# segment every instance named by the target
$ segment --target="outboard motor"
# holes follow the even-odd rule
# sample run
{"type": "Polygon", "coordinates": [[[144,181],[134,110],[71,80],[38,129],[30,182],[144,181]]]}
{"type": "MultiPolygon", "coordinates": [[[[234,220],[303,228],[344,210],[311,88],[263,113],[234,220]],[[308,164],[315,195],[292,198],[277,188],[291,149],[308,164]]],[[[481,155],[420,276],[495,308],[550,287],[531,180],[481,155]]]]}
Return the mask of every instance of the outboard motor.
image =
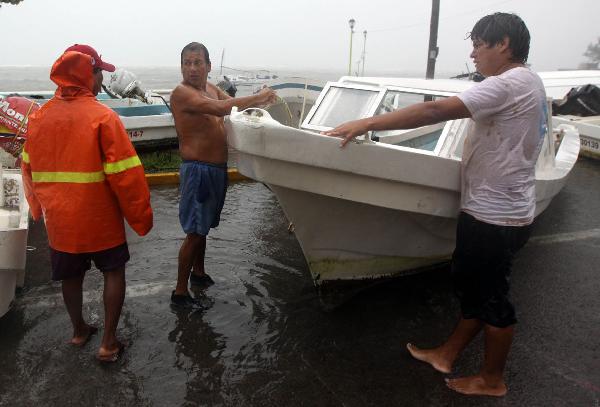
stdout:
{"type": "Polygon", "coordinates": [[[149,92],[142,90],[140,82],[134,74],[126,70],[119,68],[112,73],[109,80],[108,89],[105,86],[105,91],[113,96],[115,95],[122,98],[134,98],[148,104],[152,104],[153,100],[149,92]]]}
{"type": "Polygon", "coordinates": [[[27,136],[28,122],[29,116],[34,112],[40,109],[40,105],[34,101],[16,94],[11,94],[5,97],[0,96],[0,164],[10,168],[18,168],[20,164],[20,155],[27,136]]]}
{"type": "Polygon", "coordinates": [[[232,97],[235,97],[237,90],[236,86],[232,83],[228,77],[224,75],[222,80],[218,82],[216,86],[218,87],[232,97]]]}

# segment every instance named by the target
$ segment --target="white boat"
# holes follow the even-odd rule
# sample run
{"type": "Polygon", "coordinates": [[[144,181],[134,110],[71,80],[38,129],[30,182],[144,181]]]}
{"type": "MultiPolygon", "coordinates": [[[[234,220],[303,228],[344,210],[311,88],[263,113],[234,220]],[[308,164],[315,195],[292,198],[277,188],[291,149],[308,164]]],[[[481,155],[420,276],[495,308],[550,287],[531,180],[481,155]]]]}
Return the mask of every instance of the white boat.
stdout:
{"type": "Polygon", "coordinates": [[[561,99],[574,87],[584,86],[590,83],[600,87],[600,70],[565,70],[563,71],[558,71],[540,72],[538,73],[544,84],[547,96],[555,100],[561,99]]]}
{"type": "MultiPolygon", "coordinates": [[[[350,143],[343,149],[338,148],[341,140],[321,135],[320,131],[332,128],[343,122],[392,110],[424,100],[424,95],[435,98],[452,96],[473,85],[468,81],[385,78],[362,78],[342,77],[339,82],[327,84],[299,129],[285,126],[272,119],[268,113],[257,109],[248,109],[243,112],[232,111],[227,124],[229,144],[238,151],[237,168],[243,175],[265,183],[275,194],[296,235],[307,261],[315,284],[320,288],[335,282],[377,279],[401,275],[448,260],[455,246],[456,219],[459,211],[460,185],[460,164],[463,141],[466,134],[467,120],[457,120],[410,130],[375,132],[360,143],[350,143]]],[[[563,186],[579,152],[579,140],[577,132],[572,126],[562,125],[557,130],[562,134],[556,153],[553,132],[547,133],[536,167],[537,215],[544,210],[563,186]]]]}
{"type": "Polygon", "coordinates": [[[580,138],[581,147],[580,150],[580,155],[590,158],[600,159],[600,116],[593,116],[583,117],[568,115],[563,115],[561,116],[554,116],[553,121],[554,125],[567,124],[572,125],[577,128],[580,138]]]}
{"type": "Polygon", "coordinates": [[[138,150],[145,148],[177,145],[177,134],[172,113],[165,103],[158,104],[121,107],[112,107],[119,115],[131,141],[138,150]]]}
{"type": "MultiPolygon", "coordinates": [[[[107,93],[100,93],[96,96],[98,101],[114,110],[119,114],[131,141],[136,148],[177,145],[177,136],[172,115],[162,96],[171,92],[162,90],[157,92],[155,96],[149,100],[153,103],[148,104],[134,98],[111,98],[107,93]]],[[[48,91],[34,91],[30,92],[0,92],[4,96],[15,93],[33,100],[40,104],[44,104],[53,97],[54,92],[48,91]]]]}
{"type": "MultiPolygon", "coordinates": [[[[288,126],[300,128],[302,122],[314,104],[323,88],[325,82],[314,79],[299,77],[287,77],[265,82],[252,88],[250,93],[257,93],[263,86],[267,86],[276,91],[278,98],[276,102],[266,107],[265,110],[276,120],[280,123],[288,126]]],[[[231,167],[237,167],[237,151],[230,147],[228,165],[231,167]]]]}
{"type": "Polygon", "coordinates": [[[15,295],[15,288],[23,286],[25,270],[28,226],[28,217],[29,207],[24,195],[21,175],[19,170],[4,169],[0,168],[0,318],[8,311],[15,295]]]}
{"type": "MultiPolygon", "coordinates": [[[[576,70],[572,71],[541,72],[540,75],[544,83],[546,89],[547,95],[555,100],[560,100],[564,98],[572,88],[583,86],[591,84],[600,87],[600,70],[576,70]]],[[[553,121],[555,125],[562,124],[570,124],[576,127],[579,133],[581,141],[581,147],[580,154],[586,157],[600,159],[600,115],[583,117],[570,115],[555,115],[553,121]]]]}

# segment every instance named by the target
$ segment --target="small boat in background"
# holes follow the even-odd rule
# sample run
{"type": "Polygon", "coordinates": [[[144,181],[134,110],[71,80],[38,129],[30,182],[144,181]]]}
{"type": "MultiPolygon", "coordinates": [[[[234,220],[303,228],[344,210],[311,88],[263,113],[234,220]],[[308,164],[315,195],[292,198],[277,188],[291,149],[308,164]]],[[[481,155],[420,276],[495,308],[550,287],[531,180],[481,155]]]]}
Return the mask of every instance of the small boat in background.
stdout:
{"type": "Polygon", "coordinates": [[[547,96],[555,100],[561,100],[572,88],[592,84],[600,87],[600,70],[565,70],[563,71],[554,71],[540,72],[538,73],[544,84],[547,96]]]}
{"type": "Polygon", "coordinates": [[[548,96],[553,97],[553,118],[555,125],[562,124],[569,124],[577,127],[581,141],[581,147],[580,154],[590,158],[600,159],[600,70],[595,71],[562,71],[551,73],[547,72],[541,74],[545,84],[548,96]]]}
{"type": "Polygon", "coordinates": [[[0,318],[8,311],[15,295],[15,289],[24,285],[27,243],[29,206],[24,196],[21,173],[16,169],[3,169],[0,165],[0,318]]]}
{"type": "Polygon", "coordinates": [[[600,115],[596,116],[583,117],[568,115],[562,115],[560,116],[554,116],[553,121],[554,125],[566,124],[571,125],[577,128],[579,134],[581,146],[580,151],[580,155],[590,158],[600,159],[600,115]]]}
{"type": "MultiPolygon", "coordinates": [[[[167,96],[171,91],[161,90],[148,99],[152,103],[146,103],[138,99],[129,97],[123,98],[115,98],[104,92],[98,94],[96,98],[101,103],[109,107],[119,114],[131,141],[137,149],[177,145],[177,137],[172,116],[163,94],[167,96]]],[[[34,101],[42,105],[54,96],[54,92],[48,91],[33,91],[31,92],[0,92],[0,97],[5,97],[9,95],[18,95],[34,101]]]]}
{"type": "MultiPolygon", "coordinates": [[[[137,149],[172,146],[177,144],[177,136],[172,115],[167,103],[171,90],[146,91],[140,87],[140,83],[133,73],[118,68],[111,76],[108,85],[103,85],[104,92],[97,94],[96,99],[119,114],[131,141],[137,149]]],[[[0,92],[0,97],[17,94],[43,105],[55,95],[53,91],[31,91],[29,92],[0,92]]]]}
{"type": "MultiPolygon", "coordinates": [[[[279,122],[287,126],[300,128],[307,114],[312,108],[324,86],[324,82],[313,79],[298,77],[288,77],[265,82],[264,85],[276,91],[279,100],[266,108],[270,115],[279,122]]],[[[254,90],[259,91],[262,86],[254,90]]]]}

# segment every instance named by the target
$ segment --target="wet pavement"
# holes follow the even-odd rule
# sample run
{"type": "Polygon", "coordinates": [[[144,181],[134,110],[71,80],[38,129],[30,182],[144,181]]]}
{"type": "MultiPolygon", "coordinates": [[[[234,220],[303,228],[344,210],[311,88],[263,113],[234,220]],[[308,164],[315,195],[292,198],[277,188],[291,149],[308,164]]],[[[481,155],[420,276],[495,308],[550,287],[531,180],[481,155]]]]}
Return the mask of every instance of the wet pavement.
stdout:
{"type": "MultiPolygon", "coordinates": [[[[450,333],[458,315],[458,305],[453,295],[447,267],[381,284],[364,291],[333,312],[322,312],[302,253],[273,195],[260,183],[246,182],[230,185],[221,224],[208,238],[207,269],[217,284],[199,293],[207,309],[194,312],[176,312],[169,307],[169,295],[174,286],[178,249],[184,237],[177,220],[177,187],[152,188],[155,228],[147,238],[130,237],[131,260],[127,270],[128,289],[118,334],[130,344],[120,361],[110,366],[99,365],[94,358],[100,339],[97,335],[82,350],[69,347],[70,324],[60,296],[60,286],[49,282],[50,271],[44,225],[32,224],[28,243],[37,249],[28,253],[26,287],[9,313],[0,320],[0,406],[58,405],[119,406],[578,406],[600,407],[600,162],[579,160],[564,190],[535,222],[534,236],[515,261],[511,293],[520,318],[506,372],[509,394],[501,399],[462,396],[445,388],[443,375],[409,357],[404,346],[408,340],[422,346],[438,345],[450,333]]],[[[85,280],[84,314],[94,323],[102,325],[101,276],[93,269],[85,280]]],[[[478,337],[455,364],[455,375],[475,373],[481,361],[482,340],[478,337]]]]}

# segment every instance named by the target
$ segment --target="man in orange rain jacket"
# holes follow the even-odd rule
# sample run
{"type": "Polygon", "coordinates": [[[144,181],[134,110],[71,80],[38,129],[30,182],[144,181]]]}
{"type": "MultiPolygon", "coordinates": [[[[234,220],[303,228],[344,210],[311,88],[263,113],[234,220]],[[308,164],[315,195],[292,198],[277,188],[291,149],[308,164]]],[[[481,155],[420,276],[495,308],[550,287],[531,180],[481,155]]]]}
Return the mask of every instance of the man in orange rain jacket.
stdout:
{"type": "Polygon", "coordinates": [[[77,346],[84,345],[97,328],[87,324],[82,317],[82,285],[85,273],[91,266],[91,260],[104,275],[104,334],[96,357],[101,361],[116,361],[124,346],[115,335],[125,295],[125,264],[129,259],[123,219],[142,237],[152,229],[153,219],[148,188],[140,161],[117,114],[96,100],[103,79],[102,70],[114,71],[115,67],[103,61],[93,48],[85,45],[74,45],[66,50],[53,65],[49,78],[59,86],[54,97],[30,118],[28,136],[22,156],[22,169],[26,195],[34,221],[44,217],[50,246],[53,280],[61,280],[64,301],[74,329],[70,343],[77,346]]]}

